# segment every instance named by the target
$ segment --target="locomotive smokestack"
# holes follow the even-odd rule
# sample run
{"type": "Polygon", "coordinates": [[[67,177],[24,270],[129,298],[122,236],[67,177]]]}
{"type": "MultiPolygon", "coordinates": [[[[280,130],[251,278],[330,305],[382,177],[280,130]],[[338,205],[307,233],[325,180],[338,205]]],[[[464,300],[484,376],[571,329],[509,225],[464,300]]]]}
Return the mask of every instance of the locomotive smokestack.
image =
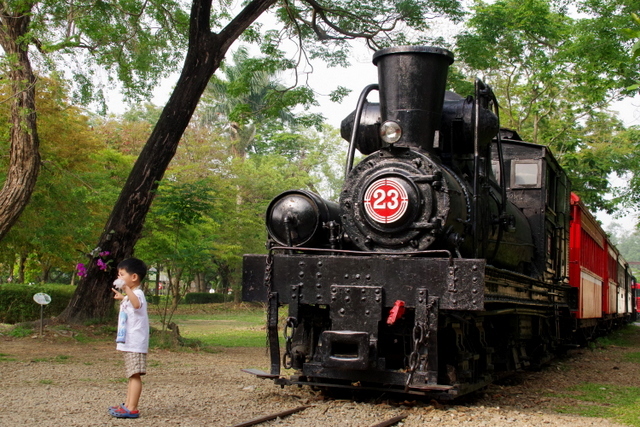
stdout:
{"type": "Polygon", "coordinates": [[[429,150],[433,149],[435,133],[439,130],[445,91],[448,68],[453,62],[453,54],[447,50],[435,47],[417,46],[399,46],[380,50],[373,55],[373,63],[378,67],[381,122],[384,128],[386,122],[396,122],[401,130],[399,139],[393,142],[399,146],[413,146],[429,150]]]}

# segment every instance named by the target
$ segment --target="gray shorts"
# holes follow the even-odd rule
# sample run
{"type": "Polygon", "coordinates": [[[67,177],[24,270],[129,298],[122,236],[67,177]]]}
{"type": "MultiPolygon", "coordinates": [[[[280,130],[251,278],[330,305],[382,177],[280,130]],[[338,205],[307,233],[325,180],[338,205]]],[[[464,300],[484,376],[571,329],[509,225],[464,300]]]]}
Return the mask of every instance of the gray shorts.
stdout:
{"type": "Polygon", "coordinates": [[[126,376],[128,378],[132,377],[135,374],[146,375],[146,364],[147,354],[143,353],[124,352],[124,357],[126,376]]]}

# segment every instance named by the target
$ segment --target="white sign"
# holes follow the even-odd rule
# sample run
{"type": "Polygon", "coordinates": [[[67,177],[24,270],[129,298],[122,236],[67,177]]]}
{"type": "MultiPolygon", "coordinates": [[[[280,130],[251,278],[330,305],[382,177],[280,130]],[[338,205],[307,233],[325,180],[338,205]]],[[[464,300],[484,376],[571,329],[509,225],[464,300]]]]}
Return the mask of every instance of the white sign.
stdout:
{"type": "Polygon", "coordinates": [[[51,302],[51,298],[48,294],[44,293],[38,293],[33,296],[34,301],[39,304],[42,305],[46,305],[50,303],[51,302]]]}

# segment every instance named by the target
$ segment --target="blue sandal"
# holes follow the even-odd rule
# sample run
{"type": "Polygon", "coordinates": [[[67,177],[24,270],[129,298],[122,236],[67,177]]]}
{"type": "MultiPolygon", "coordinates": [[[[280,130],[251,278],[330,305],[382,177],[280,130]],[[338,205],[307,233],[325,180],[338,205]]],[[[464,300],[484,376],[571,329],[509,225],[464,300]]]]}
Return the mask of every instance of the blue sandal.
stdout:
{"type": "Polygon", "coordinates": [[[138,410],[134,411],[132,411],[128,410],[123,404],[121,405],[115,409],[112,407],[108,409],[109,414],[115,417],[120,418],[138,418],[140,415],[138,410]]]}

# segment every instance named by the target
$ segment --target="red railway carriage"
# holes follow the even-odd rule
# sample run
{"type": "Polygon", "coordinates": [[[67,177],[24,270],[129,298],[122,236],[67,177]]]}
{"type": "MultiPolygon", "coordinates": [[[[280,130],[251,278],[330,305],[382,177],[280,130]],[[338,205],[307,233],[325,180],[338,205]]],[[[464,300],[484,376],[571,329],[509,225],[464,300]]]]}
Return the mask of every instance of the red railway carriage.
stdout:
{"type": "Polygon", "coordinates": [[[615,247],[609,240],[601,227],[576,194],[571,193],[571,207],[569,269],[569,284],[577,290],[578,303],[572,313],[576,319],[579,319],[582,326],[595,325],[599,319],[610,321],[629,317],[633,310],[631,297],[634,280],[628,265],[615,247]]]}
{"type": "Polygon", "coordinates": [[[600,318],[603,312],[608,312],[608,298],[603,298],[604,289],[606,281],[606,243],[605,234],[576,194],[571,193],[571,209],[569,267],[569,284],[578,290],[578,305],[574,314],[577,319],[589,319],[600,318]]]}
{"type": "Polygon", "coordinates": [[[635,281],[632,285],[633,291],[632,299],[633,303],[634,318],[639,321],[640,317],[640,283],[635,283],[635,281]]]}

